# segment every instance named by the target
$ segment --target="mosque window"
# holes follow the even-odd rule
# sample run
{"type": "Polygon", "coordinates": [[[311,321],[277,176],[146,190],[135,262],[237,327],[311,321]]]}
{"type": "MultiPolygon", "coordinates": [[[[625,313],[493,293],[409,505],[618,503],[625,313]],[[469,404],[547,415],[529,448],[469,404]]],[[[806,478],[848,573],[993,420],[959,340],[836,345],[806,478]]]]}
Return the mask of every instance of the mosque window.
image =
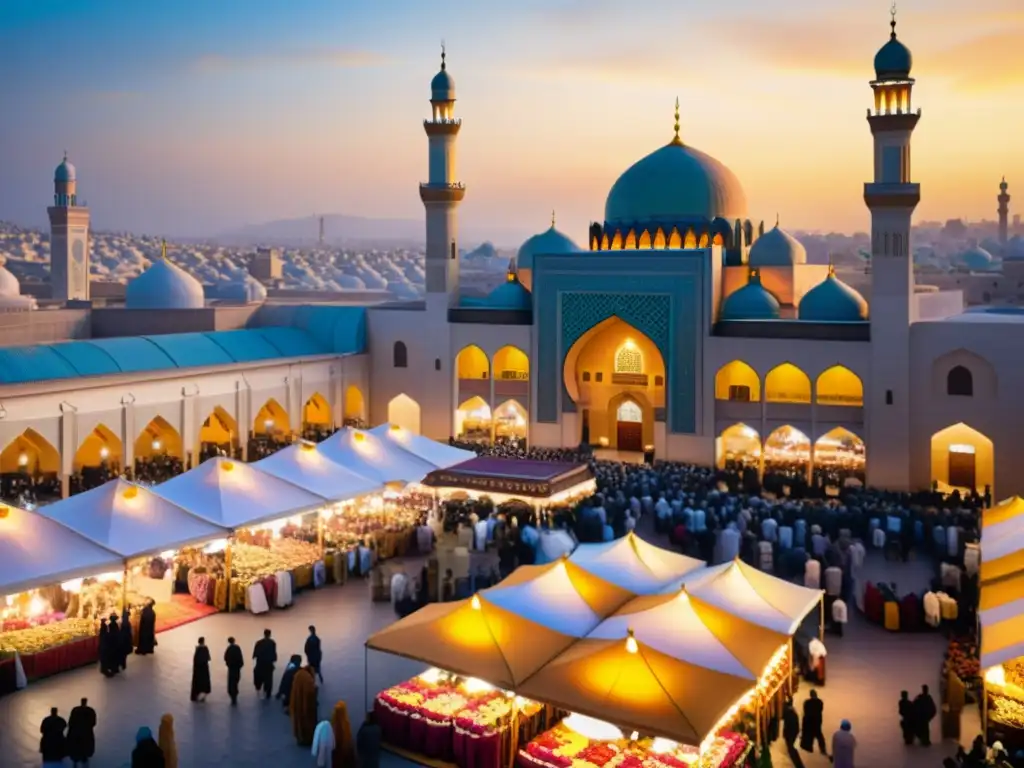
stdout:
{"type": "Polygon", "coordinates": [[[660,387],[664,386],[664,377],[660,375],[656,375],[654,379],[654,384],[656,387],[660,387]]]}
{"type": "Polygon", "coordinates": [[[597,383],[602,383],[603,381],[603,372],[598,371],[594,375],[594,381],[597,383]]]}
{"type": "Polygon", "coordinates": [[[590,382],[591,378],[591,373],[588,371],[584,371],[582,374],[582,381],[585,382],[590,382]]]}
{"type": "Polygon", "coordinates": [[[963,366],[958,365],[952,368],[947,375],[947,395],[952,396],[960,396],[969,397],[973,396],[973,376],[970,370],[963,366]]]}
{"type": "Polygon", "coordinates": [[[439,358],[435,358],[434,367],[436,372],[441,370],[441,359],[439,358]]]}
{"type": "Polygon", "coordinates": [[[749,385],[730,385],[729,388],[728,397],[729,401],[740,402],[751,402],[751,391],[749,385]]]}
{"type": "Polygon", "coordinates": [[[395,341],[393,348],[393,367],[398,368],[404,368],[408,367],[408,352],[405,343],[401,341],[395,341]]]}
{"type": "Polygon", "coordinates": [[[614,360],[614,373],[621,374],[643,374],[643,358],[640,350],[632,340],[627,339],[617,351],[614,360]]]}
{"type": "Polygon", "coordinates": [[[886,390],[885,401],[886,405],[893,405],[893,390],[886,390]]]}

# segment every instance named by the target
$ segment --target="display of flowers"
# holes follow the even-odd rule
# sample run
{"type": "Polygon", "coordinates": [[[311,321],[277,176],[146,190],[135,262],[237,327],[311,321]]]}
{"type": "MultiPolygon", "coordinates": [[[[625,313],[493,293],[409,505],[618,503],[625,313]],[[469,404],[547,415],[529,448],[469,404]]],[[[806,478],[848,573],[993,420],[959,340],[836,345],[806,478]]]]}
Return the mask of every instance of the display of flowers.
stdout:
{"type": "Polygon", "coordinates": [[[247,586],[265,577],[281,571],[291,571],[299,567],[313,564],[320,559],[320,551],[317,545],[295,539],[280,538],[270,540],[267,547],[235,542],[232,547],[232,565],[233,579],[247,586]]]}
{"type": "Polygon", "coordinates": [[[0,653],[18,652],[23,655],[35,654],[61,645],[91,637],[97,634],[96,622],[92,619],[71,619],[63,618],[48,621],[44,624],[9,631],[5,622],[4,630],[0,637],[0,653]]]}

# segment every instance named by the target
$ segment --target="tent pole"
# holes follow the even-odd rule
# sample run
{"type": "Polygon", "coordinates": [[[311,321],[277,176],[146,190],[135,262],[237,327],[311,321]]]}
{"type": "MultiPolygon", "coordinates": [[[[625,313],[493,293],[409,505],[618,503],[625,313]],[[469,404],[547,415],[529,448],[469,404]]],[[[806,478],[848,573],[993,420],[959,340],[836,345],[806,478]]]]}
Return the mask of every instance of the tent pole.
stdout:
{"type": "Polygon", "coordinates": [[[318,522],[318,546],[321,560],[324,558],[325,550],[325,540],[324,542],[325,525],[322,510],[318,514],[317,518],[318,522]]]}
{"type": "Polygon", "coordinates": [[[790,637],[788,645],[787,674],[787,681],[786,689],[788,698],[792,699],[793,695],[794,654],[793,639],[794,638],[790,637]]]}
{"type": "Polygon", "coordinates": [[[228,537],[225,552],[225,572],[226,594],[226,612],[230,613],[233,607],[232,584],[231,576],[232,570],[232,548],[234,533],[228,537]]]}
{"type": "Polygon", "coordinates": [[[127,610],[128,608],[128,585],[129,571],[128,562],[126,558],[123,565],[122,582],[122,611],[127,610]]]}
{"type": "Polygon", "coordinates": [[[364,715],[370,711],[369,700],[368,667],[368,646],[364,644],[364,715]]]}
{"type": "Polygon", "coordinates": [[[818,638],[823,644],[824,640],[825,618],[825,612],[824,593],[823,591],[819,599],[819,629],[818,638]]]}

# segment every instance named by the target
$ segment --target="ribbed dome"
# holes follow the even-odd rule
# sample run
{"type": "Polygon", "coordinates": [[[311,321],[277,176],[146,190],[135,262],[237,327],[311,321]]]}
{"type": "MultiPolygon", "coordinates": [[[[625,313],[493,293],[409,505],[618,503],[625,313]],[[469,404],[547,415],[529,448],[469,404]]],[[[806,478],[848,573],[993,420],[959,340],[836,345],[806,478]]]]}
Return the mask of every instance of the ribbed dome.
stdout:
{"type": "Polygon", "coordinates": [[[956,261],[963,266],[972,271],[986,271],[992,269],[994,261],[993,255],[985,249],[979,246],[973,246],[956,257],[956,261]]]}
{"type": "Polygon", "coordinates": [[[242,279],[229,284],[222,293],[225,299],[242,303],[263,303],[267,298],[267,291],[263,284],[247,273],[242,279]]]}
{"type": "Polygon", "coordinates": [[[719,217],[733,219],[746,217],[747,205],[745,195],[738,179],[726,166],[703,152],[674,141],[635,163],[620,176],[611,189],[606,200],[605,219],[607,225],[663,221],[668,223],[688,219],[710,220],[719,217]]]}
{"type": "Polygon", "coordinates": [[[780,306],[778,300],[767,290],[762,286],[760,277],[756,270],[752,270],[749,275],[748,284],[728,296],[721,309],[721,320],[763,320],[778,319],[780,315],[780,306]]]}
{"type": "Polygon", "coordinates": [[[798,320],[817,322],[854,322],[867,320],[869,312],[867,303],[857,291],[836,277],[831,268],[828,277],[822,282],[806,293],[800,302],[798,309],[798,320]]]}
{"type": "Polygon", "coordinates": [[[778,222],[775,227],[758,238],[750,248],[748,262],[750,267],[786,267],[806,263],[807,255],[804,246],[795,238],[779,227],[778,222]]]}
{"type": "Polygon", "coordinates": [[[874,60],[874,65],[877,80],[903,80],[909,77],[912,67],[912,55],[909,49],[901,42],[897,38],[895,30],[896,23],[894,17],[890,25],[892,29],[890,39],[877,53],[874,60]]]}
{"type": "Polygon", "coordinates": [[[553,222],[548,230],[531,237],[519,248],[515,261],[517,269],[533,269],[534,256],[540,254],[550,254],[573,253],[580,251],[580,247],[568,237],[556,229],[553,222]]]}
{"type": "Polygon", "coordinates": [[[202,284],[188,273],[165,258],[159,258],[147,270],[128,283],[126,290],[126,307],[130,309],[159,309],[163,310],[196,309],[206,306],[202,284]]]}
{"type": "Polygon", "coordinates": [[[74,165],[69,162],[65,153],[64,158],[54,171],[54,182],[68,182],[76,180],[76,170],[74,165]]]}

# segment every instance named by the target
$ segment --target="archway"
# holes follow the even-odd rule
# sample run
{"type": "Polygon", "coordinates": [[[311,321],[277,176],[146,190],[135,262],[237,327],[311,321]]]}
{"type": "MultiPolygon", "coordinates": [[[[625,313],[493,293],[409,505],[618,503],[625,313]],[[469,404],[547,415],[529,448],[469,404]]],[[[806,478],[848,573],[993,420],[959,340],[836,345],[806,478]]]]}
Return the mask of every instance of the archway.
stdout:
{"type": "Polygon", "coordinates": [[[810,379],[806,373],[796,366],[787,362],[772,369],[767,375],[765,381],[765,398],[767,402],[807,404],[811,404],[811,384],[810,379]]]}
{"type": "Polygon", "coordinates": [[[419,434],[421,430],[421,411],[419,403],[404,393],[395,397],[388,403],[387,412],[387,419],[389,423],[397,425],[414,434],[419,434]]]}
{"type": "Polygon", "coordinates": [[[455,366],[458,378],[462,380],[487,380],[490,375],[490,363],[486,354],[479,346],[471,345],[464,348],[458,353],[455,366]]]}
{"type": "Polygon", "coordinates": [[[465,401],[456,409],[455,418],[455,436],[459,439],[472,442],[490,443],[492,435],[492,415],[491,408],[482,397],[474,396],[465,401]]]}
{"type": "Polygon", "coordinates": [[[519,444],[524,447],[528,436],[529,418],[526,410],[515,398],[506,401],[494,409],[493,416],[495,437],[496,441],[519,444]]]}
{"type": "Polygon", "coordinates": [[[361,427],[365,425],[366,416],[365,407],[365,399],[359,387],[353,385],[349,385],[346,390],[344,404],[344,424],[348,426],[361,427]]]}
{"type": "Polygon", "coordinates": [[[213,456],[220,455],[235,456],[239,443],[237,422],[222,406],[216,406],[203,423],[200,429],[200,459],[204,460],[213,456]]]}
{"type": "Polygon", "coordinates": [[[734,360],[720,368],[716,374],[715,385],[715,399],[741,402],[760,402],[761,396],[761,384],[759,376],[750,365],[740,360],[734,360]]]}
{"type": "Polygon", "coordinates": [[[621,399],[615,409],[616,429],[616,446],[618,450],[635,452],[642,451],[644,446],[643,439],[643,427],[644,415],[643,410],[636,400],[627,395],[621,399]]]}
{"type": "Polygon", "coordinates": [[[103,424],[99,424],[83,439],[77,450],[73,459],[73,472],[80,473],[87,469],[107,468],[115,473],[120,466],[123,449],[122,441],[115,433],[103,424]]]}
{"type": "Polygon", "coordinates": [[[277,438],[287,436],[290,431],[290,423],[288,413],[274,398],[269,398],[258,411],[253,423],[253,432],[258,435],[277,438]]]}
{"type": "Polygon", "coordinates": [[[865,480],[866,448],[863,440],[851,431],[842,427],[836,427],[821,436],[814,444],[814,471],[816,484],[824,486],[842,486],[848,484],[850,480],[854,479],[863,484],[865,480]]]}
{"type": "Polygon", "coordinates": [[[738,471],[746,469],[760,470],[760,463],[762,451],[761,439],[757,431],[745,424],[739,423],[724,429],[716,442],[716,463],[719,468],[738,471]]]}
{"type": "Polygon", "coordinates": [[[495,353],[493,362],[494,370],[494,377],[499,380],[528,380],[530,367],[529,358],[523,351],[516,347],[510,345],[501,348],[495,353]]]}
{"type": "Polygon", "coordinates": [[[134,454],[137,461],[155,460],[166,457],[182,461],[183,457],[181,437],[177,430],[162,417],[158,416],[153,418],[139,434],[134,443],[134,454]]]}
{"type": "MultiPolygon", "coordinates": [[[[581,442],[625,450],[641,450],[654,443],[654,428],[656,412],[664,410],[666,385],[665,366],[660,350],[648,336],[614,315],[596,325],[581,336],[568,351],[563,364],[563,382],[569,397],[576,403],[581,442]],[[631,400],[642,412],[638,437],[634,435],[638,427],[626,426],[621,434],[626,438],[627,446],[619,446],[620,429],[619,408],[625,400],[631,400]]],[[[625,421],[626,425],[638,423],[625,421]]]]}
{"type": "Polygon", "coordinates": [[[863,407],[863,384],[860,378],[849,369],[841,365],[836,365],[821,373],[816,382],[816,403],[823,405],[852,406],[863,407]]]}
{"type": "Polygon", "coordinates": [[[315,440],[323,439],[331,433],[333,424],[333,417],[330,405],[320,393],[315,393],[304,403],[302,415],[302,429],[303,435],[306,439],[315,440]]]}
{"type": "Polygon", "coordinates": [[[931,478],[941,491],[955,490],[984,492],[987,485],[991,490],[994,484],[994,446],[992,440],[980,432],[961,422],[935,433],[931,439],[931,478]]]}
{"type": "Polygon", "coordinates": [[[811,458],[811,442],[807,435],[790,425],[785,425],[774,430],[766,439],[763,453],[764,473],[806,480],[811,458]]]}
{"type": "Polygon", "coordinates": [[[60,470],[60,455],[56,448],[38,432],[29,428],[12,440],[0,453],[0,474],[22,473],[37,477],[45,475],[56,475],[60,470]]]}

